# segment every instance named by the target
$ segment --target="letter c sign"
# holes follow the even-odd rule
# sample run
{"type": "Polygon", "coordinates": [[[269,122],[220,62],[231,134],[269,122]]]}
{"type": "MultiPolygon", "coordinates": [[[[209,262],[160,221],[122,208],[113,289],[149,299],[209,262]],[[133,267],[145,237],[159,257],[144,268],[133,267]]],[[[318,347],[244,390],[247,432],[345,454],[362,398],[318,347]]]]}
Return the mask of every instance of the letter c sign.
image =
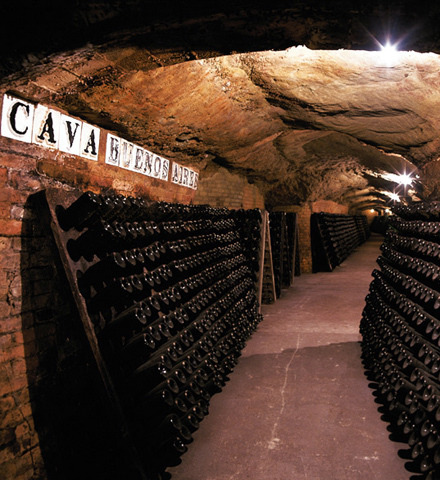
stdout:
{"type": "Polygon", "coordinates": [[[29,143],[32,141],[32,131],[35,106],[30,103],[17,98],[12,97],[8,95],[4,95],[3,99],[2,118],[1,127],[3,136],[29,143]]]}

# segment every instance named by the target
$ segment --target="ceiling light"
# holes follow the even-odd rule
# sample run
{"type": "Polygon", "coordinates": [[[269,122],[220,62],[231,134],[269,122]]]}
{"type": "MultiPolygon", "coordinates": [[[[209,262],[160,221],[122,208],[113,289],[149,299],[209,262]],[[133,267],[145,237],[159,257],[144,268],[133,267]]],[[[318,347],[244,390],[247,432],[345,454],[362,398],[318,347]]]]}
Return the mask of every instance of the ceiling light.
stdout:
{"type": "Polygon", "coordinates": [[[411,185],[414,179],[410,174],[405,173],[401,174],[386,173],[379,176],[384,179],[401,185],[407,186],[411,185]]]}
{"type": "Polygon", "coordinates": [[[392,45],[389,41],[384,45],[380,45],[381,49],[381,59],[383,63],[384,66],[388,66],[389,67],[394,66],[397,62],[398,53],[399,53],[397,49],[397,44],[392,45]]]}
{"type": "Polygon", "coordinates": [[[396,51],[397,53],[397,46],[395,45],[390,44],[389,40],[385,45],[381,45],[381,51],[386,55],[393,55],[396,51]]]}
{"type": "Polygon", "coordinates": [[[406,174],[402,174],[398,176],[398,183],[401,185],[410,186],[413,180],[413,179],[410,175],[406,174]]]}
{"type": "Polygon", "coordinates": [[[393,192],[387,191],[382,191],[381,193],[389,197],[390,197],[391,200],[398,202],[400,202],[400,198],[399,195],[393,192]]]}

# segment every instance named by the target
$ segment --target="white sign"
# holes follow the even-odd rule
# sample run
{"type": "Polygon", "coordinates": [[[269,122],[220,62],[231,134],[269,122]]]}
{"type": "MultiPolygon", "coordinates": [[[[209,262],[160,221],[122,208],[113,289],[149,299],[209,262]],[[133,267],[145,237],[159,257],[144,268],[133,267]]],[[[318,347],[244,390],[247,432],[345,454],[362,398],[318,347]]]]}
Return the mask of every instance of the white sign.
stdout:
{"type": "Polygon", "coordinates": [[[41,105],[37,105],[34,115],[33,130],[33,135],[32,142],[41,146],[58,149],[60,125],[61,125],[61,113],[41,105]]]}
{"type": "Polygon", "coordinates": [[[111,134],[107,134],[107,141],[106,148],[105,163],[116,166],[119,166],[119,156],[120,141],[119,137],[117,137],[111,134]]]}
{"type": "Polygon", "coordinates": [[[100,134],[100,129],[83,122],[82,125],[80,148],[80,156],[81,156],[90,160],[98,161],[99,146],[100,134]]]}
{"type": "Polygon", "coordinates": [[[118,166],[122,168],[154,178],[166,181],[168,180],[170,165],[170,161],[141,147],[126,140],[111,134],[107,134],[106,153],[105,162],[110,165],[118,166]]]}
{"type": "Polygon", "coordinates": [[[61,122],[59,136],[59,149],[64,152],[78,156],[82,155],[81,154],[81,140],[82,122],[66,115],[62,114],[61,117],[61,122]]]}
{"type": "Polygon", "coordinates": [[[146,161],[148,156],[147,151],[142,148],[143,147],[137,146],[135,144],[134,151],[134,159],[132,167],[132,171],[138,172],[139,173],[146,174],[146,161]]]}
{"type": "Polygon", "coordinates": [[[170,162],[168,159],[164,159],[163,157],[162,162],[161,173],[161,177],[159,177],[163,180],[168,180],[168,178],[170,167],[170,162]]]}
{"type": "Polygon", "coordinates": [[[28,143],[34,143],[43,147],[60,150],[64,152],[97,161],[99,148],[100,129],[39,104],[35,107],[32,103],[4,94],[3,101],[1,132],[3,136],[28,143]]]}
{"type": "Polygon", "coordinates": [[[121,138],[120,151],[120,159],[119,166],[125,169],[132,170],[133,166],[134,158],[134,145],[131,143],[121,138]]]}
{"type": "Polygon", "coordinates": [[[190,188],[197,190],[198,178],[199,174],[190,168],[184,167],[175,162],[173,162],[171,179],[173,183],[181,185],[190,188]]]}
{"type": "MultiPolygon", "coordinates": [[[[58,111],[39,104],[36,106],[30,102],[5,94],[3,98],[3,105],[1,121],[1,136],[28,143],[33,143],[46,148],[57,149],[65,153],[83,157],[89,160],[98,161],[100,137],[100,129],[96,127],[64,114],[58,111]]],[[[170,170],[170,161],[160,156],[115,135],[108,133],[106,141],[105,163],[164,181],[168,181],[170,170]]],[[[188,168],[173,162],[172,171],[172,182],[190,188],[197,189],[198,173],[188,168]]]]}
{"type": "Polygon", "coordinates": [[[32,139],[33,120],[35,107],[31,103],[12,97],[5,93],[3,100],[2,118],[1,127],[1,134],[6,137],[28,143],[31,143],[32,139]]]}

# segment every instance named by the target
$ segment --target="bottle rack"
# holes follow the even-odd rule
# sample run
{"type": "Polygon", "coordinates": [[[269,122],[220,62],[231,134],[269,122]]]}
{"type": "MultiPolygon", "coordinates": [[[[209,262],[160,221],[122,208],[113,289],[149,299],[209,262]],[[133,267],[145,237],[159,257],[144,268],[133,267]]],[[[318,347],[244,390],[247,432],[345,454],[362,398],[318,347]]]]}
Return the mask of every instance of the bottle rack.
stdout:
{"type": "Polygon", "coordinates": [[[287,241],[283,256],[284,267],[283,270],[283,282],[282,280],[283,287],[288,288],[293,282],[295,276],[300,274],[299,265],[299,256],[298,239],[299,235],[297,221],[297,213],[287,212],[286,215],[286,237],[287,241]]]}
{"type": "Polygon", "coordinates": [[[263,257],[261,263],[260,277],[261,279],[261,304],[273,304],[276,300],[276,293],[274,272],[273,265],[269,219],[269,213],[265,210],[263,220],[264,229],[263,232],[263,244],[262,249],[263,257]]]}
{"type": "Polygon", "coordinates": [[[440,276],[440,202],[430,204],[421,203],[395,208],[395,215],[388,219],[389,224],[377,263],[380,268],[374,270],[360,326],[362,337],[362,357],[369,376],[374,382],[378,397],[392,432],[392,438],[405,443],[409,448],[402,453],[408,460],[407,466],[410,471],[420,473],[428,480],[440,479],[440,276]]]}
{"type": "Polygon", "coordinates": [[[56,190],[47,190],[46,197],[50,224],[70,286],[106,392],[107,407],[122,439],[126,458],[132,467],[132,478],[159,479],[167,467],[178,463],[192,441],[192,434],[209,411],[210,398],[221,390],[235,366],[246,341],[262,319],[255,291],[260,271],[261,213],[258,209],[232,211],[204,206],[172,204],[164,202],[148,203],[142,199],[117,195],[97,195],[90,192],[76,195],[56,190]]]}
{"type": "Polygon", "coordinates": [[[311,221],[312,268],[313,272],[324,271],[331,271],[338,266],[360,245],[369,237],[369,231],[367,217],[362,215],[350,215],[325,213],[324,212],[311,214],[311,221]]]}
{"type": "Polygon", "coordinates": [[[276,297],[279,298],[281,294],[283,275],[284,277],[284,268],[288,266],[284,262],[284,253],[287,249],[287,238],[286,215],[284,212],[271,212],[269,216],[271,241],[272,256],[273,262],[273,268],[275,284],[276,297]]]}
{"type": "Polygon", "coordinates": [[[292,284],[294,275],[297,270],[295,265],[298,260],[298,251],[297,247],[298,241],[297,218],[296,213],[276,212],[269,213],[270,237],[270,245],[272,260],[272,267],[275,289],[275,297],[280,298],[282,288],[287,288],[292,284]]]}

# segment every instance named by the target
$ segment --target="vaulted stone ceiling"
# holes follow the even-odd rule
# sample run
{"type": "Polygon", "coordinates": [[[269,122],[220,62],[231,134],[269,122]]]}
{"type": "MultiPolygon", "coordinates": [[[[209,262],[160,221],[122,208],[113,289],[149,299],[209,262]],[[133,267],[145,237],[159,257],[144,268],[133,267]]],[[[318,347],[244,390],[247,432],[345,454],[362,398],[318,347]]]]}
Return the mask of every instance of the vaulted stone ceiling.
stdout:
{"type": "MultiPolygon", "coordinates": [[[[272,2],[271,6],[247,1],[226,3],[221,10],[207,6],[185,10],[179,2],[179,9],[165,11],[166,1],[150,5],[134,1],[125,5],[133,15],[121,15],[120,2],[108,1],[79,4],[69,17],[57,19],[75,33],[71,39],[54,40],[62,25],[58,24],[31,44],[17,42],[15,52],[4,51],[2,91],[11,90],[32,99],[63,108],[83,119],[114,131],[118,134],[166,157],[200,169],[203,178],[222,165],[244,176],[261,187],[269,206],[303,203],[308,200],[329,199],[360,208],[385,207],[391,199],[386,192],[410,193],[409,198],[439,198],[437,160],[440,156],[440,92],[440,41],[435,20],[439,9],[431,5],[428,13],[420,2],[375,2],[368,8],[339,0],[326,7],[323,2],[272,2]],[[378,51],[377,40],[384,41],[387,34],[400,41],[400,47],[420,52],[401,52],[390,60],[378,51]],[[405,172],[421,178],[409,189],[398,185],[395,177],[385,175],[405,172]]],[[[23,22],[28,34],[37,34],[34,23],[23,22]]]]}

